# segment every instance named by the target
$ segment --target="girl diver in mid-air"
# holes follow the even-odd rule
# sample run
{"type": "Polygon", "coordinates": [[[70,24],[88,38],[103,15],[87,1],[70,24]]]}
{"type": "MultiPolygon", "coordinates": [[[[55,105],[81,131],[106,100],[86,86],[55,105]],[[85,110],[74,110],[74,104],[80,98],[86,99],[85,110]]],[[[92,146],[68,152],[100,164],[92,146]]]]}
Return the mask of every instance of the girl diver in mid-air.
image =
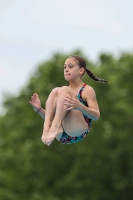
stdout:
{"type": "Polygon", "coordinates": [[[95,92],[92,87],[84,83],[82,80],[83,75],[86,73],[94,80],[100,82],[107,83],[108,81],[99,78],[94,75],[90,70],[86,68],[86,62],[82,57],[73,55],[67,58],[64,64],[64,76],[66,80],[69,84],[69,86],[57,87],[53,89],[49,95],[44,110],[41,106],[41,102],[37,93],[32,95],[30,103],[33,107],[36,112],[44,119],[44,124],[43,133],[41,139],[43,143],[49,146],[54,140],[56,138],[60,142],[64,144],[72,144],[80,141],[87,135],[90,130],[92,120],[98,120],[100,116],[100,113],[97,101],[95,92]]]}

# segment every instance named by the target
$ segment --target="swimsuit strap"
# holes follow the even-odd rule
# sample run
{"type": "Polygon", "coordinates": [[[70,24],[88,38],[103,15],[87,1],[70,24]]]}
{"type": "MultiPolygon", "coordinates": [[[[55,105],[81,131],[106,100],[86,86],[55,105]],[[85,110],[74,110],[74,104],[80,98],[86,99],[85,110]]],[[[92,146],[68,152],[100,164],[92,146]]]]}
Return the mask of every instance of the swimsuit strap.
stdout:
{"type": "Polygon", "coordinates": [[[79,92],[80,98],[82,98],[82,92],[87,84],[84,83],[79,92]]]}
{"type": "MultiPolygon", "coordinates": [[[[81,103],[87,107],[88,107],[88,106],[87,102],[83,101],[82,97],[82,93],[84,89],[87,84],[84,84],[81,88],[78,94],[78,98],[81,103]]],[[[88,124],[88,128],[90,131],[91,123],[92,119],[88,118],[87,116],[83,114],[83,116],[85,120],[88,124]]]]}
{"type": "Polygon", "coordinates": [[[86,105],[87,107],[87,103],[83,101],[82,97],[82,93],[84,89],[87,84],[84,83],[84,84],[81,88],[78,94],[78,98],[82,104],[86,105]]]}

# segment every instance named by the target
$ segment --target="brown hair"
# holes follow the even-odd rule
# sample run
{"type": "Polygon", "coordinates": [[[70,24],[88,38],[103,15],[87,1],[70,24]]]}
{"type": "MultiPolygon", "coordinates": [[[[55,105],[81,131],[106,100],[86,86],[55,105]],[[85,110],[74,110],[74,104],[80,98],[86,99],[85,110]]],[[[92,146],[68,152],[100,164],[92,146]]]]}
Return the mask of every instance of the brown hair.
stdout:
{"type": "Polygon", "coordinates": [[[99,78],[92,73],[86,66],[86,64],[85,60],[81,57],[76,55],[72,55],[72,56],[67,57],[69,58],[73,58],[77,61],[75,62],[78,62],[79,66],[84,68],[85,70],[85,71],[82,76],[83,76],[85,72],[86,72],[89,77],[98,82],[108,83],[108,81],[103,79],[99,78]]]}

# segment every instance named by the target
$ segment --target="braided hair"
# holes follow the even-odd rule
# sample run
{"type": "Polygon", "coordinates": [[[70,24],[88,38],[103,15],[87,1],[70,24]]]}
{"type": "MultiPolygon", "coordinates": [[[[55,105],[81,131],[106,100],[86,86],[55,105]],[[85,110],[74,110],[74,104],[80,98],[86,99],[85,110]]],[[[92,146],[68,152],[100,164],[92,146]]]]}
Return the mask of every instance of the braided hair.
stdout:
{"type": "Polygon", "coordinates": [[[85,60],[81,57],[76,55],[73,55],[68,57],[69,58],[74,58],[79,65],[79,66],[84,68],[85,70],[82,76],[85,74],[86,71],[87,75],[95,81],[104,83],[108,83],[108,81],[103,79],[99,78],[92,73],[87,67],[86,69],[86,64],[85,60]]]}

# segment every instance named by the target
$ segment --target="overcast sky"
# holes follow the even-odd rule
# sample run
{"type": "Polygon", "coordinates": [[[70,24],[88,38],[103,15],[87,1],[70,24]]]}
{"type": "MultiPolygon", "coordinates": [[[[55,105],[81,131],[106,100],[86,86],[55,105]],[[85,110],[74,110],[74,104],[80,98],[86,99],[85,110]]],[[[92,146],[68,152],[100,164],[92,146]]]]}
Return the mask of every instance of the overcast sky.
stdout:
{"type": "Polygon", "coordinates": [[[22,87],[28,82],[29,78],[38,64],[50,58],[54,52],[64,52],[68,53],[78,48],[82,50],[92,61],[96,61],[96,60],[101,52],[109,52],[113,54],[118,54],[124,51],[133,52],[133,0],[0,0],[0,105],[2,101],[3,94],[9,92],[12,94],[17,94],[22,87]]]}

